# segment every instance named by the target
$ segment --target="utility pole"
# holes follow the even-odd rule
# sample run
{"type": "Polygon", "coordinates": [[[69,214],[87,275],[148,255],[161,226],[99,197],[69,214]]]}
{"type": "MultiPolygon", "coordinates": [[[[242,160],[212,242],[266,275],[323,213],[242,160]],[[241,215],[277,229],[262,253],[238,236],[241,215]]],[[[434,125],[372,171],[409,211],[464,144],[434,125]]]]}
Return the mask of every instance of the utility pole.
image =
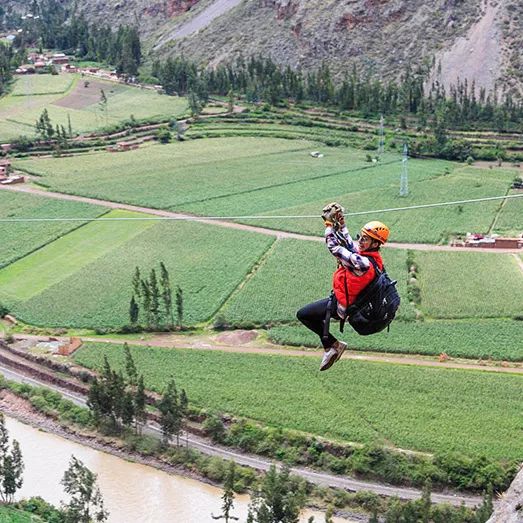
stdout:
{"type": "Polygon", "coordinates": [[[403,151],[402,166],[402,170],[400,182],[400,196],[404,197],[408,195],[408,146],[405,141],[403,151]]]}
{"type": "Polygon", "coordinates": [[[383,115],[381,115],[380,120],[379,137],[378,154],[378,158],[380,158],[380,160],[384,152],[384,120],[383,115]]]}

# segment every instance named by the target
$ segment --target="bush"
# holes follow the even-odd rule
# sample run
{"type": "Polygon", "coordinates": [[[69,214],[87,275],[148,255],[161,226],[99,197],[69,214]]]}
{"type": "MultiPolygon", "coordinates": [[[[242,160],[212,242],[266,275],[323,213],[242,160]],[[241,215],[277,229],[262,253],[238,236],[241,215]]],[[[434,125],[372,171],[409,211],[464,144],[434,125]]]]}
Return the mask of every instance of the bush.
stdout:
{"type": "Polygon", "coordinates": [[[170,142],[172,138],[171,132],[169,130],[165,129],[159,129],[156,134],[156,139],[161,143],[165,144],[170,142]]]}

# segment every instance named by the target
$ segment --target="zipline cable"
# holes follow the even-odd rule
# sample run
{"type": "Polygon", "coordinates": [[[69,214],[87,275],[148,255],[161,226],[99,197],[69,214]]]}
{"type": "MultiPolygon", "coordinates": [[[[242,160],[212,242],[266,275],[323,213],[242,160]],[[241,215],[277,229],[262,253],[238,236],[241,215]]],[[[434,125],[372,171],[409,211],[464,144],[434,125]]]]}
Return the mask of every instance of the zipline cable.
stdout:
{"type": "MultiPolygon", "coordinates": [[[[231,216],[197,216],[181,214],[174,216],[121,217],[103,218],[0,218],[0,223],[48,222],[97,222],[120,221],[206,221],[210,220],[217,221],[250,220],[285,219],[312,219],[319,218],[319,215],[253,215],[231,216]]],[[[433,208],[490,201],[521,198],[523,194],[516,194],[512,195],[507,195],[455,201],[390,208],[346,213],[345,216],[354,216],[394,212],[399,212],[418,209],[433,208]]],[[[116,206],[115,210],[128,210],[132,212],[139,212],[148,213],[145,210],[118,208],[116,206]]]]}

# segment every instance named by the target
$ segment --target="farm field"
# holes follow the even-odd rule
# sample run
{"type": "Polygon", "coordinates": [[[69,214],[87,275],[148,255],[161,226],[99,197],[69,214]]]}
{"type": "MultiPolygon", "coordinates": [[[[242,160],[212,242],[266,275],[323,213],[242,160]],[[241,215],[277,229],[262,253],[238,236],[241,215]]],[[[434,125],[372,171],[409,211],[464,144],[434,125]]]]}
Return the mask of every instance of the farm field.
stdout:
{"type": "MultiPolygon", "coordinates": [[[[500,213],[494,229],[499,233],[508,236],[516,237],[521,234],[523,227],[523,198],[511,199],[506,201],[500,213]]],[[[509,193],[510,195],[521,194],[521,191],[511,190],[509,193]]]]}
{"type": "MultiPolygon", "coordinates": [[[[116,201],[212,216],[273,215],[279,216],[316,215],[327,201],[340,201],[351,212],[371,211],[371,215],[356,216],[348,224],[357,229],[371,217],[386,222],[392,229],[391,241],[433,243],[446,242],[451,235],[462,235],[468,232],[488,232],[501,206],[501,201],[403,212],[380,213],[373,210],[424,204],[505,195],[516,172],[510,169],[479,169],[439,160],[410,160],[409,165],[409,196],[399,197],[399,182],[401,171],[400,155],[387,154],[378,166],[365,162],[365,151],[348,148],[329,148],[310,141],[272,138],[230,137],[197,140],[147,147],[121,155],[112,155],[105,152],[87,155],[79,166],[74,158],[20,160],[15,163],[18,168],[43,177],[39,183],[54,190],[116,201]],[[325,153],[324,158],[311,158],[308,152],[320,149],[325,153]],[[149,173],[147,191],[142,190],[143,172],[149,173]],[[150,172],[151,161],[156,167],[150,172]]],[[[321,235],[321,223],[316,219],[258,219],[244,222],[288,231],[321,235]]],[[[500,233],[510,229],[517,231],[523,229],[523,201],[507,202],[498,221],[500,233]]]]}
{"type": "MultiPolygon", "coordinates": [[[[161,392],[170,378],[174,375],[178,386],[186,389],[190,401],[199,406],[251,418],[272,426],[290,428],[344,441],[387,444],[407,449],[431,452],[459,452],[474,456],[484,455],[496,459],[523,459],[523,441],[520,436],[521,391],[523,379],[515,375],[500,376],[493,373],[425,368],[342,360],[327,375],[317,374],[318,362],[310,358],[222,353],[217,351],[182,350],[133,347],[132,351],[137,367],[144,375],[147,387],[161,392]]],[[[112,366],[123,367],[123,351],[121,346],[88,343],[75,353],[74,360],[78,363],[93,368],[100,368],[106,354],[112,366]]]]}
{"type": "MultiPolygon", "coordinates": [[[[132,292],[131,280],[136,266],[140,266],[145,275],[162,260],[169,270],[174,289],[179,284],[184,292],[184,324],[189,325],[209,319],[237,286],[274,239],[263,235],[192,223],[159,223],[152,221],[96,223],[87,225],[0,271],[0,297],[22,321],[35,325],[44,326],[86,328],[118,328],[129,323],[128,310],[132,292]]],[[[113,211],[108,216],[127,216],[126,211],[113,211]]]]}
{"type": "MultiPolygon", "coordinates": [[[[268,257],[255,274],[227,304],[220,312],[227,323],[237,326],[253,324],[258,325],[294,321],[297,310],[310,302],[327,297],[330,291],[332,273],[336,267],[335,260],[322,243],[287,239],[277,241],[268,257]]],[[[389,274],[398,281],[398,289],[401,296],[406,296],[406,251],[390,250],[384,252],[384,258],[389,274]]],[[[409,306],[406,300],[401,314],[408,314],[409,306]]]]}
{"type": "MultiPolygon", "coordinates": [[[[514,317],[522,314],[523,277],[514,257],[508,254],[453,252],[420,252],[415,253],[415,260],[419,267],[419,283],[421,287],[421,311],[431,318],[465,318],[514,317]]],[[[335,268],[335,263],[325,247],[319,243],[294,240],[280,240],[275,244],[274,249],[255,274],[230,301],[221,312],[228,323],[240,326],[251,323],[265,325],[273,323],[294,321],[296,310],[307,303],[326,297],[330,291],[331,275],[335,268]]],[[[398,289],[403,300],[398,319],[413,319],[413,311],[407,299],[406,288],[407,272],[406,251],[385,249],[383,255],[387,271],[392,278],[398,281],[398,289]]]]}
{"type": "MultiPolygon", "coordinates": [[[[0,268],[5,266],[82,225],[82,222],[12,223],[0,223],[0,268]]],[[[0,218],[40,218],[44,217],[53,218],[63,217],[80,218],[94,218],[106,212],[105,208],[89,204],[51,199],[28,194],[0,191],[0,218]]]]}
{"type": "Polygon", "coordinates": [[[57,76],[33,75],[18,78],[11,93],[0,99],[0,141],[4,142],[17,137],[22,133],[28,136],[35,135],[34,125],[44,109],[47,109],[53,125],[63,125],[67,130],[69,118],[74,132],[85,132],[112,125],[133,116],[138,119],[160,117],[179,116],[186,111],[187,103],[184,98],[164,96],[152,91],[101,80],[88,78],[81,79],[79,75],[71,74],[57,76]],[[102,89],[107,96],[107,111],[102,111],[99,104],[102,89]]]}
{"type": "MultiPolygon", "coordinates": [[[[419,322],[405,322],[397,321],[392,324],[389,332],[383,332],[367,337],[359,336],[349,329],[339,335],[335,326],[331,331],[338,337],[349,344],[350,350],[355,350],[411,354],[436,355],[444,353],[453,358],[475,358],[514,361],[521,361],[523,357],[521,342],[523,338],[523,322],[515,320],[438,320],[419,322]]],[[[317,347],[319,343],[318,337],[303,327],[296,324],[275,326],[269,329],[268,334],[269,339],[277,344],[317,347]]]]}
{"type": "Polygon", "coordinates": [[[45,74],[32,74],[18,77],[11,92],[12,96],[33,96],[53,94],[62,94],[75,85],[79,75],[71,74],[61,74],[57,75],[45,74]]]}
{"type": "Polygon", "coordinates": [[[417,252],[415,258],[420,267],[419,282],[421,289],[421,308],[428,316],[440,318],[478,318],[523,316],[523,279],[521,271],[514,257],[509,254],[442,252],[417,252]]]}

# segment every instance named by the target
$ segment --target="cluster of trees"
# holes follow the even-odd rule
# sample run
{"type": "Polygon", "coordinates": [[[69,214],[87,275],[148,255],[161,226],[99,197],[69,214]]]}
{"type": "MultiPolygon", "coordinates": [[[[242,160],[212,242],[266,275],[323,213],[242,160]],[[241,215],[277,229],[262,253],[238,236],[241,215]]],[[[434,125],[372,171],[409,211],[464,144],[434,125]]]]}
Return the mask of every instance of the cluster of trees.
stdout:
{"type": "MultiPolygon", "coordinates": [[[[97,475],[92,472],[79,460],[73,455],[61,481],[65,491],[70,497],[69,503],[63,503],[60,510],[49,505],[39,498],[34,498],[20,503],[20,508],[35,513],[44,512],[53,516],[52,521],[59,523],[89,523],[93,521],[102,522],[106,521],[109,515],[104,507],[103,498],[97,483],[97,475]]],[[[14,439],[11,446],[4,416],[0,411],[0,499],[2,503],[12,504],[14,500],[14,494],[22,487],[24,466],[21,450],[18,442],[14,439]]]]}
{"type": "Polygon", "coordinates": [[[0,96],[6,92],[8,84],[12,79],[12,71],[21,64],[27,60],[27,54],[25,50],[17,50],[10,46],[0,42],[0,96]]]}
{"type": "Polygon", "coordinates": [[[136,76],[142,58],[140,38],[136,27],[120,26],[115,32],[110,25],[90,24],[80,15],[76,14],[76,4],[67,5],[56,0],[33,0],[30,11],[33,16],[23,21],[21,25],[22,31],[15,40],[15,45],[18,49],[36,45],[40,48],[61,49],[68,53],[75,54],[77,58],[105,62],[115,65],[119,73],[136,76]]]}
{"type": "Polygon", "coordinates": [[[6,426],[4,415],[0,411],[0,498],[3,503],[11,503],[17,490],[20,489],[23,483],[23,475],[24,465],[19,442],[13,439],[12,446],[9,440],[9,434],[6,426]]]}
{"type": "Polygon", "coordinates": [[[44,109],[35,124],[35,129],[38,136],[45,141],[54,139],[56,147],[61,148],[67,148],[69,139],[72,138],[72,127],[70,118],[68,115],[68,129],[66,130],[64,126],[57,124],[53,126],[52,122],[47,109],[44,109]]]}
{"type": "Polygon", "coordinates": [[[160,81],[167,94],[195,94],[204,101],[210,92],[226,96],[231,90],[246,97],[249,102],[266,101],[276,106],[289,98],[297,103],[308,101],[335,107],[342,111],[354,111],[369,115],[410,115],[418,117],[422,126],[435,114],[439,114],[447,128],[461,128],[480,123],[501,130],[523,121],[523,101],[515,101],[509,94],[501,96],[496,92],[487,93],[484,89],[476,89],[474,83],[460,82],[448,91],[435,82],[426,93],[425,86],[429,69],[425,67],[412,68],[408,65],[399,81],[382,81],[370,78],[366,71],[358,72],[355,68],[340,82],[335,82],[328,66],[323,64],[317,71],[305,73],[275,64],[269,57],[253,57],[246,59],[239,57],[234,64],[220,65],[214,69],[198,68],[196,64],[182,57],[170,58],[163,62],[157,61],[153,64],[152,74],[160,81]]]}
{"type": "MultiPolygon", "coordinates": [[[[147,420],[146,406],[148,399],[145,391],[143,374],[139,375],[130,350],[128,344],[124,344],[125,373],[113,370],[105,356],[100,378],[94,379],[90,386],[87,403],[97,425],[112,431],[120,432],[125,428],[134,427],[135,433],[140,433],[147,420]]],[[[172,377],[168,383],[164,393],[160,399],[155,405],[160,414],[159,421],[162,432],[162,438],[165,445],[175,437],[178,445],[188,411],[188,398],[184,388],[179,392],[172,377]]]]}
{"type": "Polygon", "coordinates": [[[99,379],[95,378],[90,387],[87,404],[97,424],[119,432],[122,428],[134,426],[135,430],[138,434],[146,421],[146,398],[143,375],[138,375],[128,344],[124,344],[125,366],[126,376],[121,371],[117,372],[110,367],[107,357],[104,357],[104,363],[99,379]]]}
{"type": "Polygon", "coordinates": [[[138,265],[135,269],[132,281],[133,294],[129,306],[129,316],[131,325],[135,327],[140,324],[149,329],[170,329],[176,326],[182,329],[184,312],[184,301],[182,289],[177,285],[175,292],[174,301],[169,273],[164,263],[160,261],[159,276],[154,268],[150,271],[148,278],[142,278],[142,274],[138,265]],[[176,320],[174,313],[176,307],[176,320]]]}

